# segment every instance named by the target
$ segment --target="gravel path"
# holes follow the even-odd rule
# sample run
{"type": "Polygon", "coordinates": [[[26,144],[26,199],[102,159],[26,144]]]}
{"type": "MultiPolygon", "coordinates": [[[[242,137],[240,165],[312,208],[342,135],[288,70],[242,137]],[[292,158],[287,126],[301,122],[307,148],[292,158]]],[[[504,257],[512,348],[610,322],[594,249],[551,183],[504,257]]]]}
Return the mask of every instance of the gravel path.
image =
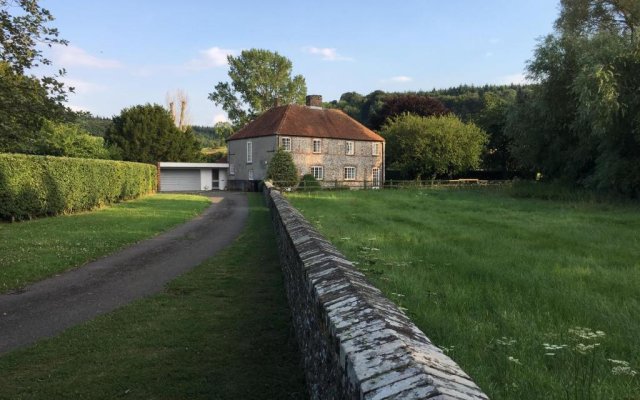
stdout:
{"type": "Polygon", "coordinates": [[[121,251],[62,274],[31,285],[16,293],[0,295],[0,354],[31,344],[43,338],[54,336],[67,328],[113,310],[134,300],[161,291],[168,281],[198,265],[232,242],[244,227],[248,213],[248,205],[246,195],[242,193],[224,192],[208,192],[213,204],[202,214],[188,222],[160,235],[133,245],[121,251]]]}

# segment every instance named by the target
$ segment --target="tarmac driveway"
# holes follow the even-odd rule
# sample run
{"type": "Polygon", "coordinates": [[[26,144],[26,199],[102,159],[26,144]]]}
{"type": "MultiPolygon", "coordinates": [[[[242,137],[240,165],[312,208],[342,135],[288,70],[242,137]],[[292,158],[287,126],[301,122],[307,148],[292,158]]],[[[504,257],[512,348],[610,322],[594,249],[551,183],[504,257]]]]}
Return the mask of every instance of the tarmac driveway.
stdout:
{"type": "Polygon", "coordinates": [[[161,291],[168,281],[198,265],[232,242],[242,230],[248,214],[248,205],[245,193],[223,192],[206,192],[213,204],[198,217],[163,234],[133,245],[121,251],[62,274],[31,285],[16,293],[0,295],[0,354],[31,344],[40,339],[54,336],[67,328],[113,310],[134,300],[161,291]]]}

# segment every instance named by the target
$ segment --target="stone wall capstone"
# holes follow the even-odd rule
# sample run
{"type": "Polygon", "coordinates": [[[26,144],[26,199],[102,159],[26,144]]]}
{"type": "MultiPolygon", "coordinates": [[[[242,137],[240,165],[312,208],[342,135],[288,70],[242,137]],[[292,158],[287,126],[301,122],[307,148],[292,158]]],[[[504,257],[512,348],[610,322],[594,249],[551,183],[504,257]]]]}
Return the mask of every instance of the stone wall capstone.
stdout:
{"type": "Polygon", "coordinates": [[[393,399],[454,399],[475,400],[488,398],[463,370],[427,338],[394,303],[389,300],[326,239],[276,190],[265,183],[264,196],[270,209],[277,239],[287,295],[303,360],[308,389],[312,399],[365,399],[370,400],[393,399]]]}

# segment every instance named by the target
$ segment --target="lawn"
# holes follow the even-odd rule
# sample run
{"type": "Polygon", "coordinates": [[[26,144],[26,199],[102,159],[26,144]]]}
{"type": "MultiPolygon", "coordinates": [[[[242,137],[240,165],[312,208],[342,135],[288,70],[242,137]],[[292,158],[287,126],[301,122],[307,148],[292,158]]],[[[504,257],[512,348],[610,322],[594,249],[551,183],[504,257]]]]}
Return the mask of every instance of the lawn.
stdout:
{"type": "Polygon", "coordinates": [[[45,218],[17,223],[0,223],[0,293],[18,289],[30,283],[79,266],[120,249],[128,245],[153,236],[200,214],[211,203],[206,197],[195,195],[173,194],[156,194],[93,211],[77,214],[45,218]]]}
{"type": "Polygon", "coordinates": [[[640,206],[518,199],[509,196],[505,189],[413,189],[402,190],[292,193],[287,197],[322,232],[365,272],[371,280],[408,313],[419,327],[467,371],[492,399],[640,399],[640,369],[640,206]]]}
{"type": "Polygon", "coordinates": [[[294,338],[284,291],[275,240],[268,212],[259,195],[250,196],[250,213],[246,228],[234,243],[218,255],[170,283],[165,292],[142,300],[69,330],[57,337],[0,357],[0,399],[109,399],[116,398],[139,399],[305,399],[306,395],[298,350],[294,338]]]}

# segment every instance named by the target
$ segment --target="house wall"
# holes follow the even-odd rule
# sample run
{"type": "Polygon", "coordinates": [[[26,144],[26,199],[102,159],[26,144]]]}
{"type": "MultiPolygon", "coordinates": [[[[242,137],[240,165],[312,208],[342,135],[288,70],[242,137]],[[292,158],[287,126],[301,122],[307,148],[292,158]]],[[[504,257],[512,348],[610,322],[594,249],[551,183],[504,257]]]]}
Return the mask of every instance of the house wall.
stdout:
{"type": "Polygon", "coordinates": [[[229,173],[228,178],[229,184],[232,189],[239,189],[232,181],[249,181],[249,171],[253,170],[253,180],[265,180],[268,163],[274,154],[276,147],[276,136],[271,136],[259,137],[247,139],[233,140],[228,142],[228,163],[233,166],[234,174],[229,173]],[[247,163],[247,143],[252,141],[253,155],[253,159],[251,163],[247,163]]]}
{"type": "Polygon", "coordinates": [[[344,182],[344,167],[351,166],[356,168],[356,174],[355,181],[372,181],[372,168],[379,168],[381,172],[380,181],[384,181],[384,170],[383,166],[384,154],[384,143],[379,142],[378,156],[372,155],[372,147],[373,141],[354,141],[354,155],[346,155],[346,140],[340,139],[316,138],[321,140],[321,153],[317,154],[313,153],[313,142],[314,138],[306,137],[279,136],[279,142],[284,137],[291,137],[291,153],[301,175],[311,174],[311,166],[323,166],[324,172],[324,182],[344,182]]]}
{"type": "Polygon", "coordinates": [[[229,157],[229,163],[232,167],[234,174],[229,173],[228,179],[230,188],[237,190],[251,190],[248,185],[249,177],[249,171],[253,169],[253,181],[265,180],[268,165],[282,137],[289,137],[291,141],[291,154],[300,175],[311,174],[311,166],[322,166],[324,170],[324,181],[328,183],[337,182],[348,184],[344,179],[344,167],[351,166],[356,168],[356,175],[354,181],[372,181],[372,168],[379,168],[381,182],[384,181],[384,143],[379,142],[379,151],[377,156],[372,155],[372,141],[354,141],[354,155],[346,155],[346,140],[321,138],[321,152],[317,154],[313,153],[313,138],[290,136],[276,135],[249,139],[233,140],[228,142],[229,157]],[[251,163],[247,163],[247,144],[251,140],[253,151],[253,159],[251,163]]]}

